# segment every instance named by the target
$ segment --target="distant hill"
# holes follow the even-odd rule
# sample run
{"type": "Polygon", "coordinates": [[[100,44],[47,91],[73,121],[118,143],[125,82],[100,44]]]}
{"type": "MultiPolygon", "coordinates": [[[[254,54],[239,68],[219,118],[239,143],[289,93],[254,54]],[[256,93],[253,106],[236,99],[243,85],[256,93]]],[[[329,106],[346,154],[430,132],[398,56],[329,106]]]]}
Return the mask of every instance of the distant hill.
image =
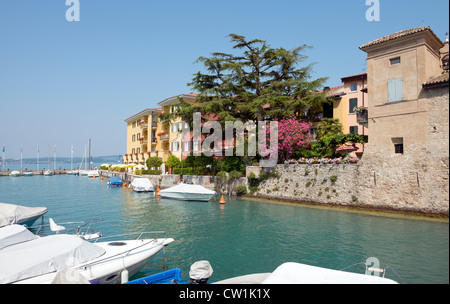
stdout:
{"type": "MultiPolygon", "coordinates": [[[[115,163],[122,162],[122,155],[111,155],[107,156],[93,156],[91,161],[95,164],[107,163],[111,164],[115,163]]],[[[56,157],[56,164],[71,164],[71,158],[69,157],[56,157]]],[[[22,161],[23,164],[36,164],[38,159],[34,158],[24,158],[22,161]]],[[[54,161],[53,157],[48,158],[48,157],[40,157],[39,163],[46,164],[49,160],[52,165],[54,161]]],[[[84,161],[83,157],[73,157],[73,164],[77,166],[83,161],[84,165],[84,161]]],[[[20,159],[7,158],[5,163],[12,164],[20,164],[20,159]]]]}

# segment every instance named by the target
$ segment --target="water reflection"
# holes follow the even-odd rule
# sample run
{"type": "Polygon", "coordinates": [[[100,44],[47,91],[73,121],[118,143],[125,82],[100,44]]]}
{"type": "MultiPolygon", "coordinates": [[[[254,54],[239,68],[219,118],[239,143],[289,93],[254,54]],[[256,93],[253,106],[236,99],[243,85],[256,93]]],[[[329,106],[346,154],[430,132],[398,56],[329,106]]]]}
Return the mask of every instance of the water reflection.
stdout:
{"type": "MultiPolygon", "coordinates": [[[[81,221],[96,218],[105,219],[96,227],[103,230],[104,236],[153,230],[166,231],[166,236],[176,240],[165,249],[166,262],[170,268],[181,268],[183,276],[187,276],[191,264],[202,259],[209,260],[215,271],[211,280],[215,281],[234,276],[258,272],[270,272],[282,263],[290,261],[337,269],[374,257],[379,259],[382,267],[391,266],[400,274],[407,283],[449,283],[449,231],[447,222],[437,222],[398,217],[387,217],[286,204],[277,204],[226,197],[226,204],[220,204],[218,200],[211,202],[187,202],[164,199],[158,200],[153,193],[138,193],[126,188],[109,188],[104,180],[73,176],[55,176],[51,177],[35,176],[28,178],[0,177],[0,202],[36,206],[46,206],[49,210],[47,217],[52,217],[56,222],[81,221]]],[[[141,276],[160,272],[165,262],[163,253],[156,256],[137,276],[141,276]]]]}

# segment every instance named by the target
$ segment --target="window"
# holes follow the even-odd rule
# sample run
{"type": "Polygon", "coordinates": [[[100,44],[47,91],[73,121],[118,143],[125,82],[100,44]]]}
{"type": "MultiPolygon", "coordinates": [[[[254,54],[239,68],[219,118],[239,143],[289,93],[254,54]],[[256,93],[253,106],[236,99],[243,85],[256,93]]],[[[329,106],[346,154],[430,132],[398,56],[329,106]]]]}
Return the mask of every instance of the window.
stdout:
{"type": "Polygon", "coordinates": [[[179,150],[179,144],[181,143],[177,142],[172,142],[171,145],[171,151],[174,152],[180,151],[179,150]]]}
{"type": "Polygon", "coordinates": [[[395,154],[403,154],[403,144],[395,144],[395,146],[394,144],[395,154]]]}
{"type": "Polygon", "coordinates": [[[398,154],[404,154],[404,150],[403,137],[397,137],[395,138],[391,138],[393,145],[393,154],[397,155],[398,154]]]}
{"type": "Polygon", "coordinates": [[[358,134],[358,126],[350,126],[349,131],[350,134],[358,134]]]}
{"type": "Polygon", "coordinates": [[[353,83],[351,83],[350,88],[352,92],[356,92],[357,90],[357,83],[355,82],[353,83]]]}
{"type": "Polygon", "coordinates": [[[393,79],[388,81],[388,102],[392,102],[399,101],[403,100],[403,83],[402,78],[397,78],[399,79],[393,79]]]}
{"type": "Polygon", "coordinates": [[[136,135],[132,135],[132,142],[134,142],[136,137],[136,135]]]}
{"type": "Polygon", "coordinates": [[[354,109],[357,107],[358,99],[356,98],[351,98],[349,101],[349,112],[350,114],[355,113],[354,109]]]}
{"type": "Polygon", "coordinates": [[[185,141],[187,142],[183,142],[182,151],[185,152],[189,152],[190,150],[190,143],[192,142],[188,141],[185,141]]]}
{"type": "Polygon", "coordinates": [[[396,58],[392,58],[391,57],[390,62],[391,67],[392,65],[396,65],[401,63],[401,61],[400,57],[394,57],[396,58]]]}

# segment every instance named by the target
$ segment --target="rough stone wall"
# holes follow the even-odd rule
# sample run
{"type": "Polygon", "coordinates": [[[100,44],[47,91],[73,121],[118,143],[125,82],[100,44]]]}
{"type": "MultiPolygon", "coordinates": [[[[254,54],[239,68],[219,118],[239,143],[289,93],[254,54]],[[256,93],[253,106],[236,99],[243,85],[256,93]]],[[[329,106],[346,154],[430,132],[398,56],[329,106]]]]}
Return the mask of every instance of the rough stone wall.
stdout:
{"type": "MultiPolygon", "coordinates": [[[[408,152],[401,155],[394,155],[367,148],[359,164],[319,165],[277,165],[276,169],[279,174],[280,178],[270,178],[259,185],[259,190],[252,195],[274,199],[283,199],[329,205],[341,205],[379,210],[390,210],[409,213],[448,217],[449,213],[449,94],[448,87],[423,90],[419,101],[427,104],[426,135],[425,144],[407,143],[408,152]],[[332,183],[331,176],[336,176],[336,181],[332,183]]],[[[261,168],[257,167],[247,167],[247,178],[253,171],[257,177],[261,168]]]]}

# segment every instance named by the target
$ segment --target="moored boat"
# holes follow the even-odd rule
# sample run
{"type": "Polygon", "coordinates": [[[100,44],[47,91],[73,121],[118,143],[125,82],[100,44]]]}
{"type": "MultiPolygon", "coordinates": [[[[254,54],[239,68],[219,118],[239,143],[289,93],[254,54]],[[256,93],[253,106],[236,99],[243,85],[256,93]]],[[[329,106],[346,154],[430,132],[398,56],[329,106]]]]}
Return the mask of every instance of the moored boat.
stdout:
{"type": "Polygon", "coordinates": [[[136,178],[131,182],[130,187],[132,187],[133,191],[138,192],[151,192],[155,191],[155,189],[153,185],[149,179],[147,178],[136,178]]]}
{"type": "Polygon", "coordinates": [[[20,171],[15,170],[11,172],[10,175],[10,176],[14,177],[18,177],[22,175],[20,171]]]}
{"type": "Polygon", "coordinates": [[[45,170],[43,174],[45,176],[53,176],[54,174],[52,170],[45,170]]]}
{"type": "Polygon", "coordinates": [[[181,200],[190,201],[208,201],[217,194],[215,191],[211,190],[199,185],[194,185],[181,183],[177,185],[160,191],[161,198],[165,198],[181,200]]]}
{"type": "Polygon", "coordinates": [[[109,186],[113,187],[122,186],[123,184],[123,182],[121,178],[116,176],[114,176],[110,178],[109,179],[107,183],[109,186]]]}
{"type": "Polygon", "coordinates": [[[87,176],[90,177],[98,177],[99,175],[99,170],[89,170],[87,176]]]}
{"type": "Polygon", "coordinates": [[[34,172],[29,170],[28,171],[24,171],[23,176],[33,176],[34,174],[34,172]]]}
{"type": "Polygon", "coordinates": [[[298,263],[288,262],[282,264],[271,273],[258,273],[235,277],[228,279],[215,282],[215,284],[398,284],[396,281],[380,276],[369,275],[366,269],[365,274],[349,272],[341,270],[337,270],[314,266],[298,263]]]}
{"type": "Polygon", "coordinates": [[[48,209],[45,207],[29,207],[18,205],[12,204],[0,203],[0,227],[15,224],[19,224],[23,225],[30,226],[40,217],[47,213],[48,209]]]}
{"type": "Polygon", "coordinates": [[[9,284],[34,284],[51,283],[59,271],[69,268],[76,271],[91,283],[118,283],[137,273],[147,262],[167,245],[173,242],[172,238],[143,239],[90,243],[76,236],[64,234],[60,234],[43,237],[39,237],[28,231],[22,230],[19,225],[14,227],[9,227],[7,233],[0,229],[0,236],[7,240],[7,244],[0,251],[0,283],[9,284]]]}

